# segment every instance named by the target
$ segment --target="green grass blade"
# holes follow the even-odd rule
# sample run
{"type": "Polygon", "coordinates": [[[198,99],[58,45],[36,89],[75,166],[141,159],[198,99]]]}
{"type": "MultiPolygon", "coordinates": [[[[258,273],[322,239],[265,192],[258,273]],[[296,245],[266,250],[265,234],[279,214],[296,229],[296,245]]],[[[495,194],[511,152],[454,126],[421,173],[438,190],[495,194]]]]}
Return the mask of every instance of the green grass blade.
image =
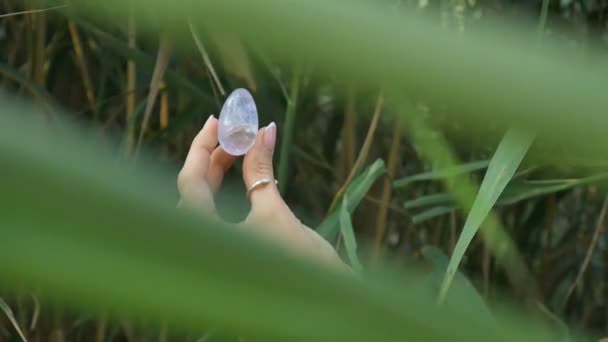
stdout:
{"type": "Polygon", "coordinates": [[[577,179],[563,179],[538,181],[516,182],[509,184],[497,202],[498,205],[507,205],[516,203],[531,198],[571,189],[578,186],[602,182],[608,179],[608,174],[602,173],[603,174],[594,175],[577,179]]]}
{"type": "Polygon", "coordinates": [[[22,340],[22,341],[27,342],[27,340],[20,328],[9,305],[3,300],[5,299],[0,298],[0,310],[2,310],[5,314],[19,335],[22,340]]]}
{"type": "Polygon", "coordinates": [[[485,220],[488,214],[511,179],[524,157],[534,139],[534,135],[528,132],[515,129],[511,129],[504,136],[491,160],[486,174],[483,180],[479,191],[465,222],[462,233],[457,242],[442,284],[439,294],[439,302],[443,302],[455,274],[465,252],[476,233],[485,220]]]}
{"type": "Polygon", "coordinates": [[[348,196],[344,196],[342,203],[340,207],[340,229],[344,242],[345,249],[349,260],[352,267],[355,272],[361,273],[362,269],[361,264],[357,255],[357,244],[355,235],[351,220],[350,214],[348,210],[348,196]]]}
{"type": "MultiPolygon", "coordinates": [[[[608,174],[603,173],[582,178],[566,179],[560,179],[525,181],[513,181],[508,184],[497,201],[495,205],[510,205],[532,198],[563,191],[576,187],[589,184],[600,183],[608,179],[608,174]]],[[[411,200],[405,201],[402,206],[406,209],[415,209],[430,206],[444,206],[454,204],[453,196],[448,193],[436,193],[422,196],[411,200]]]]}
{"type": "Polygon", "coordinates": [[[405,209],[411,209],[428,206],[435,205],[443,205],[452,203],[452,196],[448,193],[437,193],[428,195],[421,196],[412,200],[407,201],[402,204],[405,209]]]}
{"type": "Polygon", "coordinates": [[[226,96],[226,91],[222,85],[220,80],[208,54],[197,32],[197,30],[190,20],[188,20],[188,24],[190,32],[202,58],[209,71],[211,75],[213,80],[217,87],[221,96],[224,97],[226,96]]]}
{"type": "Polygon", "coordinates": [[[437,206],[412,216],[412,224],[419,224],[425,221],[444,215],[454,212],[456,208],[452,206],[437,206]]]}
{"type": "Polygon", "coordinates": [[[427,181],[440,180],[455,177],[464,174],[469,173],[487,168],[489,164],[489,160],[480,160],[443,169],[435,170],[406,177],[394,181],[393,186],[396,188],[402,188],[419,181],[427,181]]]}
{"type": "MultiPolygon", "coordinates": [[[[454,280],[453,290],[446,300],[464,301],[470,313],[480,315],[486,319],[493,320],[490,310],[477,290],[465,275],[457,270],[454,280]]],[[[422,248],[421,252],[425,259],[431,264],[432,268],[427,280],[430,284],[434,291],[436,296],[439,291],[442,279],[448,267],[450,259],[438,248],[434,246],[427,245],[422,248]]]]}
{"type": "MultiPolygon", "coordinates": [[[[378,159],[353,180],[345,194],[349,198],[348,205],[348,211],[351,215],[367,193],[376,180],[386,172],[384,160],[378,159]]],[[[337,235],[339,228],[339,211],[334,211],[318,225],[316,229],[321,235],[329,241],[333,241],[337,235]]]]}

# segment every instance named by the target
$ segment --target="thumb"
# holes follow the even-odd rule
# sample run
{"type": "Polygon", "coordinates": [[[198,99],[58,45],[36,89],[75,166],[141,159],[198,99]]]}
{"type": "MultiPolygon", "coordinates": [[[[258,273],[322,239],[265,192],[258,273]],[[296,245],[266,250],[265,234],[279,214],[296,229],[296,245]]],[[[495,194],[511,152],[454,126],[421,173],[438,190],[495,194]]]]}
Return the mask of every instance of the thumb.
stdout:
{"type": "Polygon", "coordinates": [[[259,131],[253,146],[246,155],[243,162],[243,178],[245,185],[248,190],[257,182],[263,180],[270,180],[270,182],[255,187],[250,193],[251,209],[250,218],[257,217],[266,217],[268,212],[284,205],[276,184],[274,183],[273,160],[273,156],[275,148],[277,129],[276,124],[273,122],[259,131]]]}

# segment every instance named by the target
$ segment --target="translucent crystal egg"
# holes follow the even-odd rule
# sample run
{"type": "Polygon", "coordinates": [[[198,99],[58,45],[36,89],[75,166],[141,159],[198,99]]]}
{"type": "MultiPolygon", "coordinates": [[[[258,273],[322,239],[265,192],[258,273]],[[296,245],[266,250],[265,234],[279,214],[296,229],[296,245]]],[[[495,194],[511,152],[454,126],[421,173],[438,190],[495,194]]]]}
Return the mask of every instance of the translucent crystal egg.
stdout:
{"type": "Polygon", "coordinates": [[[236,156],[244,155],[253,146],[258,130],[258,117],[256,105],[251,94],[245,89],[240,88],[235,90],[229,95],[224,104],[220,113],[218,121],[218,139],[220,144],[225,151],[230,154],[236,156]]]}

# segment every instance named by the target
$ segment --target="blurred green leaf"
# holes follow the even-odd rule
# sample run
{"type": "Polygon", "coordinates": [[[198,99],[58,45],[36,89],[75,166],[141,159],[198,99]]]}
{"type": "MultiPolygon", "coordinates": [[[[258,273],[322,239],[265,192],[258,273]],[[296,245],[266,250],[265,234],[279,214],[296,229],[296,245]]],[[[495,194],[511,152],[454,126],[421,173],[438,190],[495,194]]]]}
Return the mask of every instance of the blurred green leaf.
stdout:
{"type": "MultiPolygon", "coordinates": [[[[501,326],[482,324],[470,328],[480,317],[462,314],[463,308],[456,306],[435,307],[415,277],[357,281],[348,275],[339,274],[291,255],[252,234],[253,230],[243,230],[174,208],[175,198],[171,195],[175,176],[148,162],[143,153],[136,169],[115,163],[113,156],[105,151],[81,128],[61,132],[36,123],[25,107],[15,105],[4,99],[2,103],[7,115],[0,116],[0,162],[3,172],[0,182],[0,267],[0,278],[5,286],[15,287],[30,284],[40,289],[42,299],[53,298],[86,310],[109,309],[113,312],[166,322],[175,329],[198,329],[211,326],[231,333],[279,341],[400,341],[412,339],[429,341],[464,340],[521,340],[548,341],[548,335],[515,316],[501,316],[501,326]],[[24,130],[32,135],[22,140],[24,130]]],[[[384,169],[380,160],[370,167],[363,179],[384,169]]]]}
{"type": "Polygon", "coordinates": [[[491,160],[487,171],[475,200],[465,222],[461,235],[458,240],[456,245],[443,281],[439,295],[440,303],[444,300],[453,278],[465,252],[477,231],[481,226],[502,192],[509,182],[523,159],[534,139],[534,134],[517,129],[511,129],[504,136],[491,160]]]}
{"type": "MultiPolygon", "coordinates": [[[[584,151],[587,156],[604,157],[608,149],[605,140],[605,128],[608,121],[604,113],[606,106],[604,89],[606,89],[605,62],[598,63],[597,68],[587,65],[580,67],[577,60],[570,58],[566,49],[562,49],[554,51],[547,49],[537,54],[525,40],[515,39],[509,34],[488,30],[486,36],[474,34],[458,35],[449,33],[445,28],[432,25],[424,19],[408,16],[401,16],[394,11],[389,14],[372,2],[344,2],[337,0],[331,2],[316,0],[286,2],[278,0],[270,0],[262,6],[255,2],[240,0],[225,2],[206,2],[187,0],[181,2],[179,6],[168,2],[135,0],[131,2],[110,0],[102,2],[73,1],[69,4],[90,6],[93,13],[101,18],[106,14],[108,19],[116,20],[125,10],[128,4],[135,4],[138,22],[144,28],[165,25],[179,32],[186,16],[193,16],[206,25],[210,32],[225,32],[236,36],[246,44],[254,44],[266,49],[284,60],[295,58],[308,60],[321,71],[329,72],[333,75],[360,82],[367,86],[381,86],[395,92],[397,99],[413,99],[429,105],[433,108],[448,108],[447,114],[453,117],[453,121],[463,125],[473,133],[483,134],[490,120],[498,125],[509,125],[516,122],[526,127],[534,128],[549,142],[565,143],[569,149],[584,151]],[[495,42],[505,42],[502,45],[495,42]]],[[[56,228],[44,231],[36,225],[47,225],[53,228],[58,216],[63,219],[56,222],[69,223],[81,229],[98,223],[90,221],[100,220],[109,227],[123,229],[127,232],[131,228],[149,224],[152,231],[160,227],[159,221],[138,221],[143,212],[177,230],[178,241],[184,240],[185,251],[195,250],[191,243],[200,242],[196,237],[179,235],[182,223],[175,223],[173,219],[163,221],[164,211],[153,205],[138,205],[138,191],[152,197],[157,196],[161,197],[172,193],[168,191],[162,193],[144,188],[157,189],[162,178],[150,179],[149,184],[139,184],[135,178],[119,185],[112,182],[119,182],[109,176],[122,176],[123,172],[111,172],[95,180],[101,182],[104,186],[90,187],[87,182],[79,182],[79,173],[61,172],[61,167],[71,170],[71,164],[81,162],[91,169],[84,173],[90,176],[95,172],[103,173],[110,169],[109,158],[97,169],[99,165],[85,156],[82,160],[72,159],[61,153],[61,149],[47,151],[46,144],[39,144],[35,147],[40,151],[45,151],[48,155],[38,155],[31,159],[21,160],[21,153],[31,151],[21,145],[30,143],[23,137],[25,131],[35,137],[37,132],[27,125],[21,126],[8,126],[12,129],[19,128],[20,137],[13,135],[14,140],[9,140],[6,155],[14,158],[3,159],[2,166],[7,161],[6,191],[17,199],[15,205],[7,195],[3,202],[8,210],[17,210],[16,214],[6,215],[3,223],[8,223],[8,228],[0,233],[7,235],[2,240],[7,250],[1,250],[4,256],[10,256],[9,261],[18,260],[21,267],[7,266],[9,271],[21,275],[34,273],[42,283],[54,285],[63,280],[52,279],[53,274],[47,271],[42,278],[41,273],[45,271],[30,260],[23,261],[25,256],[38,255],[37,261],[43,260],[59,269],[58,274],[62,276],[68,273],[64,281],[72,281],[76,284],[59,283],[52,293],[59,293],[61,289],[68,289],[86,298],[91,298],[91,293],[86,293],[87,289],[92,292],[100,291],[100,287],[91,286],[75,287],[84,281],[69,272],[74,270],[74,261],[59,255],[48,254],[45,250],[30,250],[24,234],[32,233],[34,247],[53,247],[53,251],[64,251],[61,247],[65,245],[72,247],[81,243],[79,232],[72,234],[71,230],[60,231],[69,235],[55,234],[56,228]],[[58,158],[67,165],[58,166],[51,163],[52,177],[46,178],[40,176],[40,170],[45,170],[48,162],[45,158],[58,158]],[[65,220],[69,213],[59,205],[69,203],[74,211],[72,221],[65,220]],[[109,195],[96,202],[81,201],[87,196],[98,196],[98,194],[109,195]],[[18,256],[16,248],[12,249],[9,243],[17,242],[21,252],[25,250],[27,254],[18,256]],[[32,213],[22,209],[27,208],[39,214],[42,218],[32,218],[25,216],[32,213]],[[125,205],[129,212],[117,211],[115,205],[125,205]],[[44,212],[44,203],[49,203],[53,210],[44,212]],[[30,185],[46,185],[33,192],[30,185]],[[130,201],[117,199],[118,195],[130,197],[130,201]],[[106,218],[109,214],[114,220],[121,219],[126,220],[117,222],[106,218]],[[116,214],[121,214],[129,219],[112,216],[116,214]],[[95,212],[91,203],[98,205],[95,212]],[[82,217],[88,214],[88,222],[82,217]],[[24,183],[27,190],[22,194],[24,183]],[[72,183],[65,181],[64,177],[70,179],[72,183]],[[38,178],[33,177],[36,169],[38,178]],[[42,219],[49,217],[49,223],[42,219]],[[26,199],[26,194],[30,200],[30,204],[26,199]],[[37,236],[38,230],[43,233],[37,236]],[[84,204],[85,210],[81,210],[84,204]]],[[[202,297],[210,301],[211,305],[205,301],[195,302],[201,306],[206,306],[207,311],[163,292],[175,288],[171,286],[164,288],[160,285],[166,284],[166,278],[160,278],[159,284],[153,283],[152,290],[145,288],[150,283],[145,282],[139,286],[140,293],[135,293],[133,288],[119,288],[120,284],[109,284],[110,294],[118,288],[125,301],[122,305],[127,305],[130,300],[138,300],[145,303],[129,310],[147,313],[157,318],[161,309],[157,306],[150,309],[144,300],[152,300],[149,291],[155,290],[168,300],[168,314],[173,315],[176,322],[191,326],[197,326],[209,315],[223,322],[224,326],[235,327],[239,331],[256,331],[253,333],[266,336],[271,335],[278,339],[285,339],[284,331],[300,333],[297,337],[289,336],[290,340],[310,338],[314,340],[317,336],[309,335],[319,333],[317,329],[327,328],[330,333],[349,323],[364,322],[335,322],[336,317],[330,316],[325,326],[314,320],[313,331],[309,332],[299,327],[293,329],[272,327],[262,323],[260,327],[252,325],[252,318],[228,318],[228,309],[240,309],[237,305],[224,307],[220,307],[221,303],[203,293],[202,297]],[[187,309],[176,309],[181,302],[187,309]],[[278,333],[277,329],[286,329],[278,333]]],[[[139,249],[130,249],[128,243],[118,249],[118,254],[124,257],[126,264],[134,266],[137,271],[146,270],[160,271],[161,275],[175,281],[178,285],[191,278],[180,273],[175,280],[170,277],[186,268],[192,275],[201,270],[188,263],[189,257],[205,257],[213,259],[216,263],[223,258],[230,259],[231,255],[214,249],[221,247],[228,249],[234,246],[227,243],[211,239],[199,245],[198,248],[210,248],[209,254],[180,255],[182,259],[168,260],[156,259],[154,253],[145,254],[139,249]],[[153,269],[159,265],[146,264],[147,259],[159,262],[164,268],[153,269]],[[135,263],[128,257],[142,258],[135,263]],[[220,257],[212,255],[212,251],[217,251],[220,257]],[[209,244],[214,242],[218,245],[209,244]]],[[[109,253],[108,261],[101,257],[95,259],[90,256],[108,241],[100,227],[93,231],[102,238],[94,242],[85,239],[89,248],[66,248],[67,252],[75,250],[85,256],[84,260],[94,260],[103,266],[101,275],[112,278],[107,261],[118,262],[117,270],[127,273],[127,268],[119,263],[120,259],[109,253]]],[[[223,279],[216,288],[210,286],[201,290],[218,289],[224,297],[227,292],[221,286],[234,284],[226,280],[227,271],[219,267],[213,268],[208,264],[204,264],[205,277],[195,279],[202,281],[223,279]]],[[[468,184],[447,189],[453,192],[459,207],[470,208],[468,200],[474,197],[475,187],[468,184]]],[[[401,317],[399,318],[415,328],[408,332],[414,335],[427,319],[437,318],[436,323],[444,328],[442,318],[429,315],[423,302],[418,304],[423,304],[420,309],[421,313],[408,321],[401,317]]],[[[485,339],[499,338],[508,339],[523,336],[527,339],[536,337],[526,335],[515,326],[506,324],[508,332],[503,335],[484,334],[485,339]],[[513,336],[521,332],[522,336],[513,336]]],[[[129,241],[143,238],[147,242],[152,237],[157,237],[159,241],[173,241],[162,234],[158,236],[145,230],[139,230],[137,234],[128,235],[129,241]]],[[[399,309],[386,303],[392,300],[399,301],[397,297],[388,298],[381,295],[377,302],[373,301],[371,305],[380,306],[379,301],[387,305],[381,313],[394,312],[403,313],[399,309]]],[[[571,154],[552,153],[545,156],[551,161],[562,164],[571,154]]],[[[312,303],[294,303],[287,300],[277,307],[301,308],[312,303]]],[[[313,273],[310,279],[299,277],[294,273],[295,279],[301,282],[313,281],[326,281],[324,277],[315,278],[313,273]]],[[[179,294],[186,294],[199,301],[194,285],[179,294]]],[[[152,244],[158,254],[170,253],[164,249],[164,244],[152,244]]],[[[472,336],[451,334],[447,338],[468,340],[472,336]]],[[[236,242],[236,247],[242,247],[255,254],[256,250],[246,243],[240,245],[236,242]]],[[[88,274],[93,270],[84,270],[87,279],[100,280],[93,274],[88,274]]],[[[209,225],[193,220],[191,228],[200,223],[206,230],[210,229],[209,225]]],[[[260,304],[261,302],[246,297],[245,304],[260,304]]],[[[413,336],[401,336],[397,333],[387,337],[401,339],[413,336]]],[[[336,334],[333,338],[346,338],[356,336],[336,334]]],[[[101,298],[115,304],[108,294],[101,298]]],[[[246,293],[233,288],[237,297],[246,293]]],[[[286,265],[270,264],[273,270],[286,265]]],[[[246,307],[243,314],[256,314],[254,310],[248,311],[246,307]]],[[[394,317],[386,314],[394,319],[390,324],[399,324],[399,320],[394,317]]],[[[304,272],[309,269],[294,267],[296,271],[304,272]]],[[[132,276],[126,280],[133,281],[143,280],[132,276]]],[[[370,334],[357,337],[381,338],[370,334]]],[[[481,326],[480,330],[487,329],[492,331],[493,327],[481,326]]],[[[431,337],[441,338],[445,336],[417,336],[418,338],[431,337]]],[[[351,288],[346,286],[340,289],[348,292],[351,288]]],[[[84,140],[71,142],[85,145],[84,140]]],[[[151,168],[140,173],[155,172],[151,168]]],[[[385,324],[382,316],[377,316],[381,323],[385,324]]],[[[359,298],[354,295],[348,298],[352,301],[355,297],[360,302],[359,298]]],[[[400,305],[417,304],[406,301],[400,305]]],[[[153,277],[148,278],[142,277],[146,280],[158,280],[153,277]]],[[[279,316],[278,324],[285,323],[279,316]]],[[[273,276],[262,272],[261,276],[273,276]]],[[[285,274],[292,277],[289,269],[285,274]]],[[[171,205],[162,202],[162,207],[171,205]]],[[[265,319],[277,318],[271,315],[265,319]]],[[[543,5],[548,5],[548,1],[543,1],[543,5]]],[[[330,284],[329,289],[337,289],[330,284]]],[[[265,305],[275,305],[273,301],[265,305]]],[[[319,305],[314,310],[323,309],[319,305]]],[[[373,328],[381,328],[378,323],[373,328]]],[[[428,333],[423,328],[421,334],[428,333]]],[[[443,142],[442,147],[450,146],[443,142]]],[[[455,318],[456,323],[463,322],[455,318]]],[[[278,292],[278,297],[285,294],[278,292]]],[[[178,286],[177,290],[185,290],[178,286]]],[[[95,298],[99,303],[103,300],[95,298]]],[[[305,318],[301,322],[309,322],[305,318]]],[[[1,263],[0,270],[5,266],[1,263]]],[[[8,280],[14,281],[9,275],[8,280]]],[[[167,179],[174,178],[165,175],[167,179]]],[[[240,270],[235,266],[235,272],[240,270]]],[[[338,315],[342,313],[335,309],[338,315]]],[[[476,331],[467,334],[480,333],[476,331]]],[[[114,246],[114,242],[107,245],[114,246]]]]}

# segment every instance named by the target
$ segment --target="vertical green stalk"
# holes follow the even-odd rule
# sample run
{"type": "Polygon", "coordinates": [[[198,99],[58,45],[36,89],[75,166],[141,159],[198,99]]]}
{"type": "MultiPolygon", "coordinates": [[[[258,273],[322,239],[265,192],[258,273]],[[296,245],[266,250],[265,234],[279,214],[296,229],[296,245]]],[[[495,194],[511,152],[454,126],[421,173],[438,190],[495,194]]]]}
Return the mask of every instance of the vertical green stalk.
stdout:
{"type": "Polygon", "coordinates": [[[537,38],[539,42],[541,41],[544,31],[546,24],[550,0],[542,0],[542,4],[541,11],[539,18],[539,20],[537,32],[537,38]]]}
{"type": "Polygon", "coordinates": [[[286,109],[284,133],[281,143],[279,166],[278,175],[279,189],[282,194],[284,194],[287,182],[287,178],[289,158],[289,152],[293,136],[293,132],[295,120],[295,111],[297,104],[297,100],[300,82],[300,75],[301,71],[299,66],[296,66],[293,77],[291,86],[291,90],[286,109]]]}

